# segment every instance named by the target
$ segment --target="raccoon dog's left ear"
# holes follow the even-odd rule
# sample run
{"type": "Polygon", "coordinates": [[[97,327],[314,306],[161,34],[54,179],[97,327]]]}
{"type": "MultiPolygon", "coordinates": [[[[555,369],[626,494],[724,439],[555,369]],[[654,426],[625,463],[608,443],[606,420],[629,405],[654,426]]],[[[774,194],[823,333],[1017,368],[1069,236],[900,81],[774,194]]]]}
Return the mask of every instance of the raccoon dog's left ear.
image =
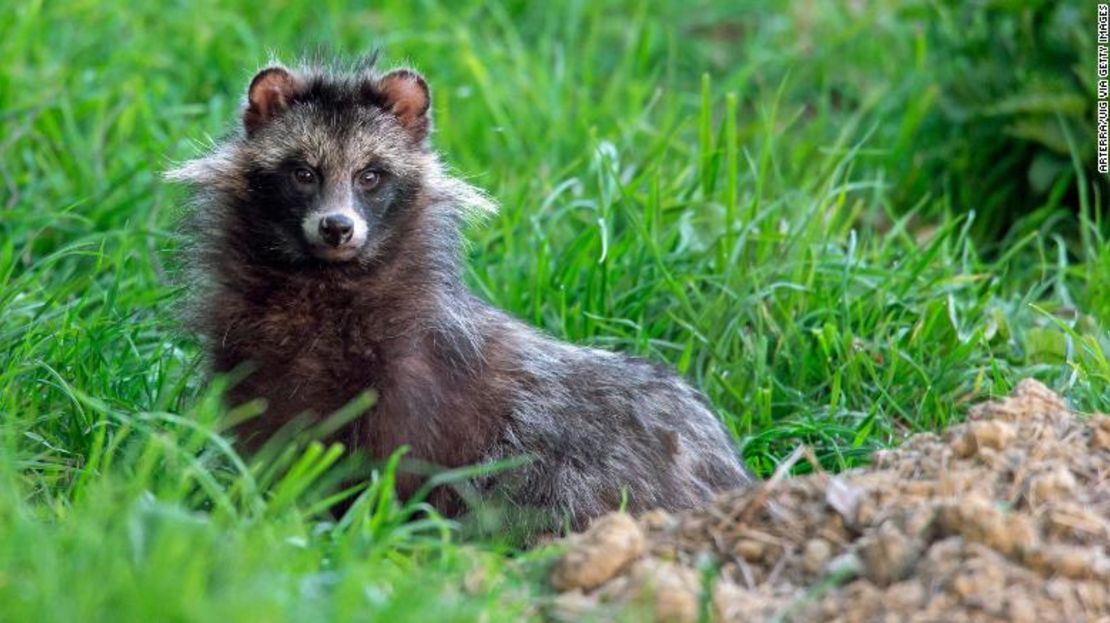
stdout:
{"type": "Polygon", "coordinates": [[[390,72],[379,79],[376,86],[384,102],[384,107],[394,115],[405,129],[418,141],[424,140],[430,131],[429,109],[430,105],[430,91],[425,79],[413,70],[399,69],[390,72]]]}
{"type": "Polygon", "coordinates": [[[262,70],[253,78],[248,89],[248,104],[243,116],[244,125],[249,136],[291,106],[302,91],[302,84],[300,79],[283,67],[273,66],[262,70]]]}

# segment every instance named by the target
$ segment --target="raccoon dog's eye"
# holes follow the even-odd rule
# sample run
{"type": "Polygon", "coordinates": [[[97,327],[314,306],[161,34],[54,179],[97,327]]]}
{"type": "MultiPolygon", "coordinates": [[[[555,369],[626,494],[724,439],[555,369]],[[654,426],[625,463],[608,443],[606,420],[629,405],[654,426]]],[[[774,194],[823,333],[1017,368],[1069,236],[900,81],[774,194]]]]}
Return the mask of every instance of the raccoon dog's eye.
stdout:
{"type": "Polygon", "coordinates": [[[316,174],[311,170],[301,166],[293,171],[293,178],[299,185],[308,186],[316,184],[316,174]]]}
{"type": "Polygon", "coordinates": [[[370,190],[374,188],[379,184],[381,177],[380,172],[370,169],[366,169],[358,174],[357,181],[360,187],[364,190],[370,190]]]}

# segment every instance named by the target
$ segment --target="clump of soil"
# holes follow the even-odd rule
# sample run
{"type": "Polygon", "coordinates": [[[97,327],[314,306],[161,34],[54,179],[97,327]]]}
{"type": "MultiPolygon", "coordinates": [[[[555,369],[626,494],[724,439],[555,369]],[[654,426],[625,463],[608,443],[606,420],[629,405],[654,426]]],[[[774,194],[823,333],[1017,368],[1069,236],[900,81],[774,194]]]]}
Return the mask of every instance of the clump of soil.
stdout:
{"type": "Polygon", "coordinates": [[[599,519],[585,533],[568,537],[566,553],[554,565],[550,582],[558,592],[548,612],[553,620],[605,619],[638,608],[659,620],[696,621],[707,615],[717,621],[1110,621],[1110,416],[1076,417],[1059,397],[1035,381],[1026,380],[1007,399],[973,408],[968,421],[942,434],[918,433],[897,449],[878,453],[871,467],[835,476],[822,473],[799,478],[774,477],[755,488],[721,496],[709,508],[673,515],[654,510],[636,519],[618,513],[599,519]]]}

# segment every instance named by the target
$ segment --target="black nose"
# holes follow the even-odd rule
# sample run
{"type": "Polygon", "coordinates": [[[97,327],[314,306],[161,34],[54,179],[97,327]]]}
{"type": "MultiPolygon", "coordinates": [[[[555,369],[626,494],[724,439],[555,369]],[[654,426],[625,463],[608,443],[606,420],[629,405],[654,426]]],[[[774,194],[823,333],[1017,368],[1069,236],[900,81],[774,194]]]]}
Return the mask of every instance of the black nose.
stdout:
{"type": "Polygon", "coordinates": [[[319,231],[322,238],[331,246],[338,246],[349,241],[352,235],[354,227],[354,223],[352,219],[344,215],[338,214],[326,216],[319,221],[319,231]]]}

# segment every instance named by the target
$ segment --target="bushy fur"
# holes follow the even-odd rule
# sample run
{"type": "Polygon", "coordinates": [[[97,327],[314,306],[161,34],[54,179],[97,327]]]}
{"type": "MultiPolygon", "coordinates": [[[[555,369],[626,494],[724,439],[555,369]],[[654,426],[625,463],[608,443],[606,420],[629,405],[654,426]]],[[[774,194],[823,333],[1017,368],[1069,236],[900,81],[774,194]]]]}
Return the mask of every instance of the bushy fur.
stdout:
{"type": "MultiPolygon", "coordinates": [[[[574,527],[627,501],[630,510],[688,508],[704,502],[716,491],[742,486],[750,480],[726,434],[697,392],[668,370],[640,359],[554,341],[471,295],[460,278],[460,225],[469,216],[494,209],[483,193],[448,175],[427,143],[427,112],[401,106],[393,99],[414,96],[415,73],[400,94],[368,66],[352,71],[301,70],[288,72],[295,86],[275,85],[270,102],[247,101],[246,130],[168,175],[195,189],[190,222],[193,322],[216,372],[227,372],[249,361],[254,371],[229,393],[232,404],[260,397],[269,403],[266,412],[237,431],[242,439],[262,439],[302,412],[329,414],[371,387],[378,395],[377,403],[338,436],[348,445],[381,460],[404,443],[411,447],[410,456],[435,465],[453,467],[523,456],[532,459],[526,465],[478,482],[481,490],[503,496],[513,506],[569,519],[574,527]],[[362,201],[372,232],[355,259],[337,264],[313,256],[288,222],[297,215],[283,194],[282,168],[288,160],[313,162],[330,181],[371,160],[389,172],[381,196],[362,201]]],[[[461,511],[458,497],[440,492],[432,500],[447,514],[461,511]]],[[[412,476],[399,480],[400,495],[412,495],[421,480],[412,476]]]]}

